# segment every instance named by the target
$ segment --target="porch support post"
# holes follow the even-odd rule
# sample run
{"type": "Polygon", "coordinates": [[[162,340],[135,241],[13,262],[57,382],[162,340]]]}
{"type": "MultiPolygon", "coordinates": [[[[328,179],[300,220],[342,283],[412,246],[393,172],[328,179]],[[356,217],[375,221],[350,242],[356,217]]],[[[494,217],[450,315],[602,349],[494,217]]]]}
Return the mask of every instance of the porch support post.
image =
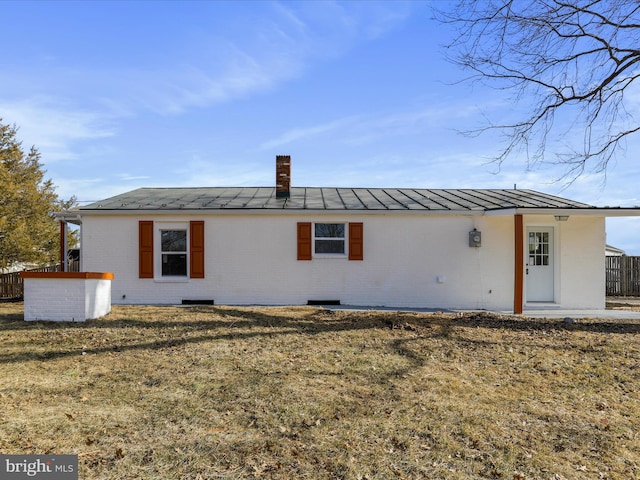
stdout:
{"type": "Polygon", "coordinates": [[[68,271],[68,266],[67,243],[67,225],[65,221],[61,220],[60,222],[60,248],[59,253],[60,257],[61,271],[66,272],[68,271]]]}
{"type": "Polygon", "coordinates": [[[523,218],[521,214],[514,214],[514,250],[515,254],[514,259],[514,306],[513,308],[514,314],[523,314],[523,293],[524,271],[524,243],[523,222],[523,218]]]}

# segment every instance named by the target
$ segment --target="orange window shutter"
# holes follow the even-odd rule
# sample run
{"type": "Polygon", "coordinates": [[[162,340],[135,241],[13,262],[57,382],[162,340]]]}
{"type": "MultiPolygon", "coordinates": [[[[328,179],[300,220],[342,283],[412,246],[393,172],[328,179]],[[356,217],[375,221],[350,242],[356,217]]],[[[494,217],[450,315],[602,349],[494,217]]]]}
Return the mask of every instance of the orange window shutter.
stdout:
{"type": "Polygon", "coordinates": [[[153,232],[153,221],[139,221],[139,278],[154,278],[153,232]]]}
{"type": "Polygon", "coordinates": [[[297,225],[297,260],[312,260],[312,224],[308,222],[299,222],[297,225]]]}
{"type": "Polygon", "coordinates": [[[190,278],[205,278],[204,265],[205,238],[204,229],[204,221],[190,221],[190,278]]]}
{"type": "Polygon", "coordinates": [[[363,247],[363,223],[349,223],[349,260],[355,260],[362,261],[364,256],[363,247]]]}

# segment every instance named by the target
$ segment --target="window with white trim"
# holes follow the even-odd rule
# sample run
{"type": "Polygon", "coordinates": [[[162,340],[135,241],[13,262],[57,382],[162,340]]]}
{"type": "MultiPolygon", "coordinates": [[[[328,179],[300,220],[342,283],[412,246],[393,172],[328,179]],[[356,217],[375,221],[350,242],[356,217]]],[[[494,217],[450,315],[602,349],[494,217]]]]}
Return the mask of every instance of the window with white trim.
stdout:
{"type": "Polygon", "coordinates": [[[187,276],[187,229],[182,230],[160,230],[161,258],[161,274],[163,277],[168,276],[187,276]]]}
{"type": "Polygon", "coordinates": [[[345,247],[345,223],[314,223],[314,253],[318,255],[345,255],[346,250],[345,247]]]}
{"type": "Polygon", "coordinates": [[[205,225],[203,220],[191,220],[187,222],[155,222],[151,220],[140,220],[138,234],[138,278],[152,278],[156,281],[165,282],[187,282],[190,278],[197,279],[205,278],[205,225]]]}

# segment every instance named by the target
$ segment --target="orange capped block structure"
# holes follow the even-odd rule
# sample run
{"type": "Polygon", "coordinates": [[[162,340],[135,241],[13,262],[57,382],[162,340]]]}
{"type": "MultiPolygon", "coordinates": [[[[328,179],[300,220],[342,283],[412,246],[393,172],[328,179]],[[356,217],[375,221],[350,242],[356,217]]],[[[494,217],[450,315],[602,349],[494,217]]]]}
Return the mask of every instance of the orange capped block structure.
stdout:
{"type": "Polygon", "coordinates": [[[113,273],[105,272],[21,272],[24,283],[24,321],[56,321],[83,322],[89,319],[102,317],[111,311],[111,282],[114,277],[113,273]]]}

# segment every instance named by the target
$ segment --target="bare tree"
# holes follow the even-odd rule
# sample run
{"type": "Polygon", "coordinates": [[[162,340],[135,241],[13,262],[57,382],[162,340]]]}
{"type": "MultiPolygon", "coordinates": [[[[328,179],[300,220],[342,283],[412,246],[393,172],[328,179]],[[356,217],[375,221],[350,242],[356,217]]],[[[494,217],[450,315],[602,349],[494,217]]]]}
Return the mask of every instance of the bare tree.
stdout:
{"type": "Polygon", "coordinates": [[[526,112],[518,119],[486,124],[471,134],[496,129],[506,135],[505,146],[493,160],[500,166],[515,151],[525,151],[530,167],[544,162],[563,163],[563,178],[572,181],[586,171],[606,173],[607,167],[630,135],[640,130],[640,121],[634,118],[630,102],[640,100],[637,80],[640,75],[640,2],[636,0],[460,0],[456,5],[440,4],[436,15],[439,20],[455,27],[456,36],[446,48],[448,59],[472,73],[468,79],[510,92],[518,106],[513,112],[526,112]]]}

